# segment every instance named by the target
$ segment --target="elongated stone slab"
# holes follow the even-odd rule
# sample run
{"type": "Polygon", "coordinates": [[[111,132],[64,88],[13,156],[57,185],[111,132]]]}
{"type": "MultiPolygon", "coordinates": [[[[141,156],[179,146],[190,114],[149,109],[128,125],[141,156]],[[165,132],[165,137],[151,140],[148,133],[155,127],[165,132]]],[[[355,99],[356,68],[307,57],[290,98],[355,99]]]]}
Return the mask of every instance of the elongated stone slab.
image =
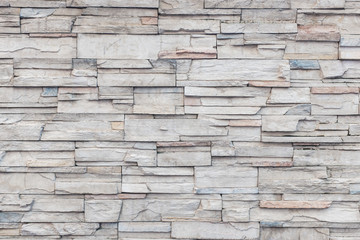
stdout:
{"type": "Polygon", "coordinates": [[[118,1],[108,0],[67,0],[66,6],[71,7],[129,7],[150,8],[157,8],[158,6],[158,1],[156,0],[142,0],[134,2],[135,1],[129,0],[122,0],[118,1]]]}
{"type": "Polygon", "coordinates": [[[260,208],[282,209],[284,208],[287,209],[320,209],[329,208],[331,204],[331,202],[325,201],[322,202],[318,201],[260,201],[260,208]]]}
{"type": "Polygon", "coordinates": [[[306,1],[306,2],[299,0],[291,0],[291,7],[294,8],[308,8],[312,9],[321,8],[327,9],[326,8],[332,9],[333,7],[334,9],[339,8],[344,8],[345,6],[345,0],[334,0],[326,1],[322,0],[318,1],[314,0],[306,1]]]}
{"type": "Polygon", "coordinates": [[[328,240],[329,238],[330,233],[328,228],[263,228],[261,232],[261,240],[266,240],[270,239],[275,240],[280,240],[288,238],[296,238],[300,239],[302,238],[307,239],[328,240]]]}
{"type": "Polygon", "coordinates": [[[360,160],[358,157],[359,151],[332,150],[332,149],[327,150],[323,149],[309,150],[303,150],[299,149],[294,151],[294,166],[315,166],[319,165],[330,166],[337,166],[342,165],[340,166],[352,165],[352,166],[356,165],[360,165],[360,160]]]}
{"type": "Polygon", "coordinates": [[[213,143],[211,150],[212,156],[228,156],[251,157],[272,157],[276,158],[293,157],[293,148],[289,145],[270,144],[260,143],[233,142],[233,144],[217,143],[213,143]]]}
{"type": "Polygon", "coordinates": [[[202,136],[222,136],[227,135],[227,131],[224,128],[211,126],[211,121],[192,119],[128,119],[125,123],[125,139],[128,141],[178,141],[180,138],[180,136],[191,136],[195,135],[202,136]]]}
{"type": "Polygon", "coordinates": [[[91,35],[79,34],[78,41],[79,45],[78,46],[77,53],[79,58],[121,59],[156,59],[159,51],[160,51],[160,44],[158,36],[140,36],[108,35],[91,35]]]}
{"type": "Polygon", "coordinates": [[[174,222],[181,220],[187,221],[191,220],[196,221],[220,221],[221,217],[221,211],[212,211],[201,209],[201,199],[187,198],[176,198],[170,196],[166,198],[160,197],[151,198],[143,199],[133,199],[123,200],[123,204],[121,213],[120,218],[120,222],[127,221],[137,222],[141,222],[145,221],[148,222],[171,221],[177,220],[174,222]]]}
{"type": "Polygon", "coordinates": [[[55,174],[51,173],[36,174],[28,173],[2,173],[0,176],[0,182],[1,184],[0,193],[22,193],[45,194],[50,194],[54,193],[54,188],[55,174]]]}
{"type": "Polygon", "coordinates": [[[172,225],[172,232],[171,236],[175,238],[184,238],[207,239],[237,239],[254,239],[258,238],[259,234],[259,227],[258,223],[219,223],[197,222],[174,222],[172,225]]]}
{"type": "Polygon", "coordinates": [[[243,167],[234,167],[230,169],[225,166],[213,166],[209,167],[195,167],[195,186],[198,193],[211,193],[211,191],[222,193],[227,193],[230,191],[236,192],[237,191],[242,192],[240,191],[252,193],[253,189],[257,187],[257,172],[255,168],[243,167]]]}
{"type": "Polygon", "coordinates": [[[287,59],[338,59],[338,45],[337,43],[329,42],[324,43],[322,42],[289,42],[286,47],[285,52],[284,58],[287,59]]]}
{"type": "Polygon", "coordinates": [[[289,81],[290,75],[290,69],[289,62],[285,60],[197,60],[199,61],[194,60],[188,73],[188,80],[199,81],[234,80],[232,81],[239,80],[248,81],[252,80],[265,81],[289,81]]]}
{"type": "Polygon", "coordinates": [[[0,58],[20,58],[26,56],[32,56],[35,58],[76,58],[76,38],[31,38],[26,35],[7,35],[5,36],[0,36],[0,58]]]}
{"type": "Polygon", "coordinates": [[[173,151],[175,152],[170,152],[158,153],[157,158],[158,166],[202,166],[211,165],[211,156],[209,152],[179,152],[173,151]]]}
{"type": "Polygon", "coordinates": [[[232,0],[228,1],[224,0],[205,0],[205,8],[290,8],[290,0],[272,0],[264,2],[264,1],[259,0],[248,2],[250,1],[240,0],[242,1],[232,0]]]}
{"type": "Polygon", "coordinates": [[[89,200],[85,201],[85,221],[88,222],[116,222],[119,220],[121,207],[122,207],[122,201],[120,200],[105,200],[101,199],[103,200],[89,200]]]}
{"type": "Polygon", "coordinates": [[[21,230],[22,235],[29,236],[49,236],[53,235],[57,236],[62,235],[77,235],[82,236],[82,235],[86,236],[94,234],[99,227],[99,223],[28,223],[22,225],[21,230]]]}

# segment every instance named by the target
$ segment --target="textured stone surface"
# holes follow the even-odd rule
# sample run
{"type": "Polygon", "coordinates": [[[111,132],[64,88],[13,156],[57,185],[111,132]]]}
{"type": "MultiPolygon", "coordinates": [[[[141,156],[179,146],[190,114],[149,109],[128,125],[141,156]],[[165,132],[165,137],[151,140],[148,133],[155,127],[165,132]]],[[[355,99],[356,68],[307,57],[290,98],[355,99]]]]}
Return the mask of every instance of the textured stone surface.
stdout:
{"type": "Polygon", "coordinates": [[[360,240],[360,117],[359,113],[360,65],[360,0],[0,0],[0,239],[39,240],[47,239],[84,240],[206,239],[260,240],[360,240]]]}

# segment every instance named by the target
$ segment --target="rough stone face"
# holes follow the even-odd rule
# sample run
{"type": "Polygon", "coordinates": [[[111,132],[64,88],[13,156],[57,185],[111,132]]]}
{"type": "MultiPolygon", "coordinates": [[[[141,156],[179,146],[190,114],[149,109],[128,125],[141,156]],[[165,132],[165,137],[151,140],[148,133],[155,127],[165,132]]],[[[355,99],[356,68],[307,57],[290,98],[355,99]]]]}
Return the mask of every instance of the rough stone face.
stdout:
{"type": "Polygon", "coordinates": [[[227,169],[223,167],[195,167],[195,185],[198,193],[252,193],[257,191],[257,172],[255,168],[242,167],[234,167],[230,169],[227,169]],[[235,179],[237,180],[230,183],[228,179],[235,179]]]}
{"type": "Polygon", "coordinates": [[[121,208],[122,206],[122,201],[120,200],[106,200],[100,199],[102,200],[89,200],[85,201],[85,221],[88,222],[116,222],[119,220],[121,208]]]}
{"type": "Polygon", "coordinates": [[[261,240],[265,240],[270,239],[277,240],[289,238],[296,238],[300,240],[311,239],[328,240],[329,238],[330,232],[329,234],[329,229],[325,228],[264,228],[262,231],[263,235],[261,236],[261,240]]]}
{"type": "Polygon", "coordinates": [[[179,238],[189,238],[206,239],[210,238],[217,239],[221,239],[225,238],[230,239],[250,239],[258,237],[258,227],[259,227],[257,223],[234,223],[230,224],[224,223],[217,223],[195,222],[175,222],[173,225],[172,237],[179,238]]]}
{"type": "Polygon", "coordinates": [[[360,116],[359,112],[360,74],[360,0],[0,0],[0,239],[39,240],[63,239],[68,240],[222,239],[245,240],[360,240],[360,116]]]}
{"type": "Polygon", "coordinates": [[[76,58],[76,39],[67,37],[61,38],[29,38],[28,36],[20,35],[11,35],[7,36],[2,35],[0,38],[0,58],[20,58],[24,56],[32,56],[35,58],[76,58]]]}

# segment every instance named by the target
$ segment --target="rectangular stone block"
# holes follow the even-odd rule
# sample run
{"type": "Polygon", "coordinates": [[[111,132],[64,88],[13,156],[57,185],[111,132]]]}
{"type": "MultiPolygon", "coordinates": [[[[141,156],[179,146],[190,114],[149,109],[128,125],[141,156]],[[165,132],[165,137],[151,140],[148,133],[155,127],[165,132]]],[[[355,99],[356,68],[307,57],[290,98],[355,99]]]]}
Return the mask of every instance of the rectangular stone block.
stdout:
{"type": "Polygon", "coordinates": [[[135,2],[131,0],[122,0],[118,1],[106,0],[67,0],[66,6],[71,7],[124,7],[153,8],[157,8],[158,6],[158,1],[156,0],[140,0],[135,2]]]}
{"type": "Polygon", "coordinates": [[[194,60],[187,75],[189,81],[214,81],[219,80],[223,81],[227,80],[232,81],[240,80],[245,81],[289,81],[290,67],[288,61],[284,60],[198,60],[194,60]]]}
{"type": "Polygon", "coordinates": [[[338,59],[338,45],[337,43],[329,42],[289,42],[286,47],[285,52],[284,58],[287,59],[338,59]]]}
{"type": "Polygon", "coordinates": [[[114,9],[109,8],[105,9],[99,8],[88,8],[84,10],[84,11],[82,16],[77,17],[73,27],[73,32],[78,33],[101,33],[124,34],[158,34],[157,20],[158,22],[157,14],[157,10],[153,9],[114,9]],[[98,22],[102,22],[101,26],[99,26],[98,22]]]}
{"type": "Polygon", "coordinates": [[[125,121],[125,139],[128,141],[178,141],[181,136],[227,136],[227,131],[222,127],[217,127],[211,126],[211,122],[206,120],[196,119],[129,119],[125,121]]]}
{"type": "MultiPolygon", "coordinates": [[[[336,12],[330,10],[330,16],[328,11],[324,10],[308,10],[299,10],[297,17],[297,23],[301,25],[317,25],[322,18],[322,25],[336,25],[339,29],[341,34],[360,34],[360,27],[357,23],[360,17],[358,15],[351,13],[351,9],[346,10],[350,11],[348,15],[346,11],[342,12],[344,13],[336,12]]],[[[328,3],[332,3],[329,0],[328,3]]],[[[325,1],[322,2],[326,3],[325,1]]]]}
{"type": "Polygon", "coordinates": [[[137,87],[147,86],[160,87],[175,87],[175,75],[173,74],[152,73],[146,74],[125,74],[99,73],[98,78],[98,83],[100,87],[107,86],[115,86],[128,87],[132,86],[137,87]]]}
{"type": "Polygon", "coordinates": [[[49,223],[56,222],[77,223],[79,223],[84,221],[84,217],[83,213],[68,213],[48,212],[26,212],[21,220],[21,222],[30,223],[45,222],[49,223]]]}
{"type": "Polygon", "coordinates": [[[226,222],[249,222],[250,220],[250,209],[258,206],[258,203],[253,201],[223,201],[223,208],[222,213],[223,221],[226,222]]]}
{"type": "Polygon", "coordinates": [[[122,201],[120,200],[106,200],[102,199],[100,200],[86,200],[85,203],[85,221],[88,222],[116,222],[118,221],[120,217],[120,213],[122,205],[122,201]]]}
{"type": "Polygon", "coordinates": [[[41,212],[83,212],[84,210],[84,200],[81,198],[75,197],[71,198],[66,198],[55,196],[57,197],[49,196],[36,196],[32,195],[24,198],[35,201],[33,202],[32,211],[41,212]]]}
{"type": "Polygon", "coordinates": [[[259,192],[266,193],[278,193],[282,192],[295,193],[345,193],[349,191],[349,181],[346,179],[332,178],[328,178],[327,172],[325,167],[295,167],[291,168],[275,168],[271,169],[259,168],[259,192]]]}
{"type": "Polygon", "coordinates": [[[56,194],[116,194],[121,193],[121,167],[111,167],[104,166],[100,167],[87,167],[87,173],[79,174],[70,174],[72,173],[57,174],[56,178],[55,187],[56,194]]]}
{"type": "Polygon", "coordinates": [[[289,115],[277,116],[274,115],[272,116],[268,115],[270,116],[263,116],[262,119],[262,131],[269,132],[292,132],[299,131],[301,130],[300,125],[301,125],[301,121],[306,120],[306,116],[293,116],[289,115]]]}
{"type": "Polygon", "coordinates": [[[35,194],[54,194],[54,188],[55,174],[51,173],[38,173],[40,174],[34,173],[2,173],[0,176],[0,193],[35,194]]]}
{"type": "Polygon", "coordinates": [[[1,156],[0,166],[34,167],[62,167],[73,166],[75,165],[73,152],[4,152],[1,156]]]}
{"type": "Polygon", "coordinates": [[[282,59],[284,54],[285,45],[273,45],[269,46],[261,45],[256,46],[254,45],[246,45],[244,46],[218,46],[218,58],[221,59],[230,59],[234,58],[241,59],[282,59]]]}
{"type": "Polygon", "coordinates": [[[355,205],[352,203],[345,204],[332,204],[331,207],[323,209],[305,209],[301,210],[297,209],[281,209],[283,210],[276,209],[254,208],[250,210],[250,220],[255,221],[260,220],[266,222],[276,222],[283,221],[298,222],[311,221],[313,225],[317,222],[321,222],[338,223],[342,222],[346,219],[347,222],[357,222],[360,216],[358,211],[354,211],[350,208],[355,205]]]}
{"type": "Polygon", "coordinates": [[[0,132],[3,132],[0,136],[0,140],[38,140],[41,138],[41,134],[44,126],[44,124],[35,122],[27,122],[23,122],[6,125],[0,125],[0,132]]]}
{"type": "MultiPolygon", "coordinates": [[[[8,7],[7,11],[0,11],[0,33],[4,33],[11,34],[20,33],[20,22],[19,13],[20,9],[16,8],[9,9],[8,7]]],[[[4,3],[5,5],[3,6],[6,6],[6,3],[4,3]]]]}
{"type": "Polygon", "coordinates": [[[183,106],[183,88],[134,88],[134,101],[135,103],[133,107],[133,113],[144,114],[176,114],[176,108],[183,106]]]}
{"type": "Polygon", "coordinates": [[[331,203],[332,202],[326,201],[328,202],[324,201],[323,202],[319,201],[260,201],[260,208],[280,209],[299,209],[297,208],[304,209],[322,209],[330,207],[331,203]]]}
{"type": "Polygon", "coordinates": [[[71,32],[72,30],[72,25],[75,18],[71,16],[45,16],[47,17],[37,18],[22,18],[21,21],[21,32],[24,33],[58,33],[71,32]]]}
{"type": "Polygon", "coordinates": [[[157,232],[155,233],[162,232],[169,232],[171,231],[171,227],[170,223],[166,222],[120,222],[118,227],[118,231],[121,232],[145,232],[152,233],[157,232]]]}
{"type": "Polygon", "coordinates": [[[95,233],[99,227],[99,223],[28,223],[22,225],[21,230],[21,234],[27,236],[52,236],[69,235],[73,235],[86,236],[91,235],[95,233]]]}
{"type": "Polygon", "coordinates": [[[295,23],[222,23],[221,26],[221,33],[265,33],[263,34],[272,33],[280,34],[283,33],[297,33],[297,24],[295,23]]]}
{"type": "Polygon", "coordinates": [[[67,37],[63,38],[32,38],[25,34],[23,35],[4,35],[0,36],[0,58],[21,58],[25,56],[33,56],[33,58],[76,58],[76,39],[67,37]]]}
{"type": "Polygon", "coordinates": [[[77,54],[79,58],[87,58],[110,59],[157,59],[157,56],[160,50],[160,40],[159,36],[140,36],[118,35],[105,35],[83,34],[79,34],[78,39],[78,43],[77,54]]]}
{"type": "Polygon", "coordinates": [[[360,46],[360,36],[358,35],[342,35],[340,41],[340,46],[343,47],[355,47],[360,46]]]}
{"type": "Polygon", "coordinates": [[[233,19],[240,20],[241,9],[210,9],[204,8],[204,1],[192,0],[185,0],[181,1],[175,0],[160,0],[159,13],[166,15],[221,15],[221,19],[227,19],[231,20],[233,19]]]}
{"type": "Polygon", "coordinates": [[[210,167],[195,167],[195,186],[197,193],[248,193],[252,193],[257,187],[257,173],[256,168],[246,167],[235,167],[229,168],[226,166],[212,166],[210,167]]]}
{"type": "Polygon", "coordinates": [[[291,10],[287,9],[243,9],[242,12],[242,21],[247,22],[295,22],[296,18],[296,10],[292,9],[291,10]]]}
{"type": "Polygon", "coordinates": [[[46,124],[40,140],[64,140],[73,141],[75,140],[80,141],[84,140],[89,141],[96,141],[103,140],[107,141],[122,140],[123,138],[123,131],[117,131],[112,129],[110,122],[106,122],[96,121],[84,123],[80,121],[81,122],[54,122],[46,124]]]}
{"type": "Polygon", "coordinates": [[[232,144],[222,143],[213,143],[211,150],[212,156],[226,156],[249,157],[254,157],[275,158],[288,158],[293,156],[293,149],[291,145],[285,144],[278,144],[260,143],[250,142],[252,143],[233,142],[232,144]]]}
{"type": "Polygon", "coordinates": [[[182,151],[168,151],[170,152],[166,152],[158,153],[157,158],[158,167],[159,166],[204,166],[211,165],[211,158],[210,151],[208,152],[202,152],[204,151],[199,152],[193,151],[195,152],[188,151],[190,152],[182,151]]]}
{"type": "Polygon", "coordinates": [[[240,1],[232,0],[228,1],[222,0],[205,0],[205,8],[290,8],[290,0],[276,0],[266,1],[266,2],[258,0],[250,2],[242,0],[240,1]]]}
{"type": "Polygon", "coordinates": [[[311,94],[311,110],[312,114],[317,115],[328,115],[332,114],[337,115],[349,115],[358,114],[358,110],[359,100],[358,94],[311,94]]]}
{"type": "Polygon", "coordinates": [[[298,29],[298,33],[296,37],[297,42],[298,41],[323,41],[338,42],[340,39],[340,34],[337,26],[331,25],[327,26],[315,25],[307,25],[305,26],[299,26],[298,29]]]}
{"type": "Polygon", "coordinates": [[[294,151],[294,166],[316,166],[320,165],[327,166],[352,166],[360,164],[358,157],[359,152],[355,150],[346,150],[322,149],[306,150],[300,149],[294,151]]]}
{"type": "Polygon", "coordinates": [[[75,150],[75,159],[78,165],[95,165],[100,164],[123,165],[136,164],[139,166],[156,166],[156,154],[155,150],[146,150],[127,148],[123,149],[113,148],[79,148],[75,150]]]}
{"type": "Polygon", "coordinates": [[[309,239],[328,240],[330,234],[329,229],[325,228],[262,228],[261,231],[261,240],[266,240],[271,239],[276,240],[280,240],[288,238],[295,238],[302,239],[300,238],[309,239]]]}
{"type": "Polygon", "coordinates": [[[172,231],[171,236],[174,238],[186,238],[207,239],[211,238],[212,239],[247,239],[255,239],[259,237],[259,227],[258,223],[220,223],[198,222],[174,222],[172,225],[172,231]]]}
{"type": "Polygon", "coordinates": [[[295,0],[291,0],[291,7],[294,8],[311,8],[309,9],[318,8],[328,8],[330,9],[335,8],[333,9],[340,8],[344,8],[345,6],[345,0],[329,0],[331,1],[323,0],[317,1],[313,0],[304,2],[305,1],[295,0]]]}
{"type": "MultiPolygon", "coordinates": [[[[162,197],[156,197],[145,199],[123,200],[123,204],[120,219],[120,226],[122,221],[142,222],[146,221],[147,222],[172,221],[182,221],[180,220],[189,221],[189,220],[196,221],[220,221],[221,217],[221,211],[212,211],[201,209],[201,199],[189,198],[182,198],[170,197],[166,198],[162,197]]],[[[194,196],[193,194],[188,196],[194,196]]]]}
{"type": "Polygon", "coordinates": [[[163,34],[179,34],[190,33],[195,34],[193,33],[202,34],[213,34],[220,33],[220,20],[208,19],[204,18],[204,19],[193,18],[193,19],[189,18],[189,17],[185,19],[181,18],[171,17],[159,17],[159,32],[163,34]]]}
{"type": "Polygon", "coordinates": [[[354,47],[340,47],[339,50],[339,59],[354,60],[359,60],[360,58],[360,54],[358,53],[359,49],[360,48],[354,47]]]}
{"type": "Polygon", "coordinates": [[[0,85],[9,85],[11,80],[12,80],[13,76],[13,60],[0,60],[0,85]]]}
{"type": "Polygon", "coordinates": [[[308,88],[289,88],[285,89],[277,88],[273,88],[269,99],[267,102],[270,103],[280,104],[281,103],[310,103],[310,89],[308,88]]]}
{"type": "Polygon", "coordinates": [[[0,141],[0,148],[4,151],[72,151],[76,148],[74,142],[70,142],[50,141],[52,142],[44,141],[36,141],[38,142],[32,141],[0,141]]]}
{"type": "Polygon", "coordinates": [[[122,191],[132,193],[192,193],[194,188],[193,171],[191,168],[148,168],[128,167],[124,167],[122,174],[123,174],[122,181],[122,191]],[[171,177],[167,176],[171,173],[171,177]]]}
{"type": "Polygon", "coordinates": [[[97,83],[96,77],[76,77],[71,75],[71,71],[67,70],[43,69],[16,69],[14,72],[15,77],[14,78],[14,86],[23,86],[27,87],[32,86],[37,87],[41,87],[45,86],[50,87],[66,86],[73,87],[79,86],[83,87],[90,86],[95,87],[97,83]]]}

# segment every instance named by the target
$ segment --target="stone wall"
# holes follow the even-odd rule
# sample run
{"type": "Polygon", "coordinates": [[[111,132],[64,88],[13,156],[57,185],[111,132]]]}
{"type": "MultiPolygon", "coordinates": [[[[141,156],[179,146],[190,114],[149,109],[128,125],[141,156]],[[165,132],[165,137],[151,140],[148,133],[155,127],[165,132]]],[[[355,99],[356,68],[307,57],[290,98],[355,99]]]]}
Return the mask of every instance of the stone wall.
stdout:
{"type": "Polygon", "coordinates": [[[360,240],[360,126],[359,103],[360,71],[360,0],[0,0],[0,239],[138,240],[151,239],[164,240],[168,239],[360,240]]]}

